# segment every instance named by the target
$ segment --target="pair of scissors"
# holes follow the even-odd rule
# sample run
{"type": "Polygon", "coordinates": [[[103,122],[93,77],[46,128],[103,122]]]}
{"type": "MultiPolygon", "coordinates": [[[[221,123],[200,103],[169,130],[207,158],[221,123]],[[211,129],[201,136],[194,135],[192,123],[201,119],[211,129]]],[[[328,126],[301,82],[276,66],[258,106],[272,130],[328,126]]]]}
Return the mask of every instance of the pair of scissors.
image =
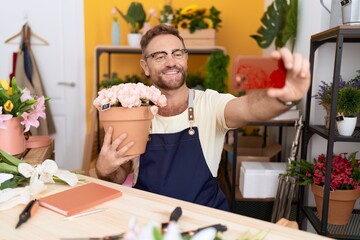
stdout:
{"type": "Polygon", "coordinates": [[[19,220],[15,228],[17,228],[24,223],[32,216],[34,215],[37,210],[39,206],[39,201],[36,199],[34,199],[29,202],[19,216],[19,220]]]}

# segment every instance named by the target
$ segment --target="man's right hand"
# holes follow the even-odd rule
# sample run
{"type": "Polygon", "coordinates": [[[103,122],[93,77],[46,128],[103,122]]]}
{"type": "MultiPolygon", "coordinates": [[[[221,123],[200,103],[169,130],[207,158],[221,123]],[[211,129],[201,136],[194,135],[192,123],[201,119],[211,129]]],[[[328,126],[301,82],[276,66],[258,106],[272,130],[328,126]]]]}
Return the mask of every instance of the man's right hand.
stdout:
{"type": "Polygon", "coordinates": [[[131,169],[131,165],[129,161],[130,160],[140,155],[125,156],[126,153],[134,144],[133,140],[118,150],[119,145],[126,139],[127,135],[126,133],[123,133],[118,137],[111,143],[111,140],[113,132],[113,128],[109,127],[105,134],[104,141],[98,158],[96,162],[96,172],[99,177],[100,178],[113,181],[122,184],[125,180],[127,176],[131,169]]]}

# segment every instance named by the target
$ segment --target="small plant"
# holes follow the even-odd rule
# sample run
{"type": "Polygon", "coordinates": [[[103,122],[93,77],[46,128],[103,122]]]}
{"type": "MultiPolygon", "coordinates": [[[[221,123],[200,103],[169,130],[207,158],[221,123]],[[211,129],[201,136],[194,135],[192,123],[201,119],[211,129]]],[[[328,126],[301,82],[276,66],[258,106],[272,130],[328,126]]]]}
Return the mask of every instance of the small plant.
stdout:
{"type": "Polygon", "coordinates": [[[351,86],[347,86],[339,90],[338,96],[337,109],[338,113],[346,117],[355,117],[358,112],[360,112],[360,89],[351,86]]]}
{"type": "Polygon", "coordinates": [[[119,8],[115,7],[116,11],[123,17],[125,21],[131,25],[131,29],[130,32],[133,33],[139,33],[143,26],[146,20],[146,13],[141,2],[132,2],[131,3],[127,11],[127,12],[126,16],[119,8]]]}

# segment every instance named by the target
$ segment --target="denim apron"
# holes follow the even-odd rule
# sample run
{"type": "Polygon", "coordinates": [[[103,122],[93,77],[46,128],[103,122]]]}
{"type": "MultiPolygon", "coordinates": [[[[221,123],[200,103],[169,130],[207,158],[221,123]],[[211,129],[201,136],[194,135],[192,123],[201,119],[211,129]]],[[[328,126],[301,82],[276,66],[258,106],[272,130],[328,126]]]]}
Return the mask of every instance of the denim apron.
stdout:
{"type": "Polygon", "coordinates": [[[188,117],[189,121],[189,128],[177,133],[163,134],[151,134],[144,154],[140,156],[139,171],[137,181],[134,187],[143,190],[175,198],[207,206],[224,210],[229,210],[226,198],[219,186],[216,178],[212,176],[204,157],[201,146],[197,127],[193,127],[194,119],[193,98],[194,94],[194,90],[190,90],[189,95],[188,117]]]}

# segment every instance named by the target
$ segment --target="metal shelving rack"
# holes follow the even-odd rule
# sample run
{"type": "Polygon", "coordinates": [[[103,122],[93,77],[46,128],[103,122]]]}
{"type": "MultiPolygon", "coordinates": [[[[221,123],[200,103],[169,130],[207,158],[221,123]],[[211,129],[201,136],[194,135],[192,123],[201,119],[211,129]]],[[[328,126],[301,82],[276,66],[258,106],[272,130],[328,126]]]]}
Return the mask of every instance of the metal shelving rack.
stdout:
{"type": "Polygon", "coordinates": [[[303,212],[318,233],[330,237],[340,239],[360,239],[360,229],[359,225],[360,215],[360,210],[354,210],[350,222],[346,225],[334,225],[328,224],[328,219],[330,183],[331,162],[334,146],[334,142],[360,142],[360,129],[357,127],[354,133],[351,137],[340,136],[335,128],[335,123],[339,85],[343,46],[344,43],[360,43],[360,26],[338,26],[336,27],[311,36],[310,51],[311,74],[313,78],[315,54],[317,49],[325,43],[336,43],[335,52],[335,57],[333,73],[333,80],[332,99],[329,129],[319,125],[310,125],[310,113],[312,97],[312,83],[308,92],[305,113],[305,123],[302,141],[301,158],[306,160],[307,154],[307,149],[311,136],[316,134],[327,140],[327,158],[324,191],[322,217],[321,215],[321,222],[315,208],[306,206],[302,206],[303,212]]]}

